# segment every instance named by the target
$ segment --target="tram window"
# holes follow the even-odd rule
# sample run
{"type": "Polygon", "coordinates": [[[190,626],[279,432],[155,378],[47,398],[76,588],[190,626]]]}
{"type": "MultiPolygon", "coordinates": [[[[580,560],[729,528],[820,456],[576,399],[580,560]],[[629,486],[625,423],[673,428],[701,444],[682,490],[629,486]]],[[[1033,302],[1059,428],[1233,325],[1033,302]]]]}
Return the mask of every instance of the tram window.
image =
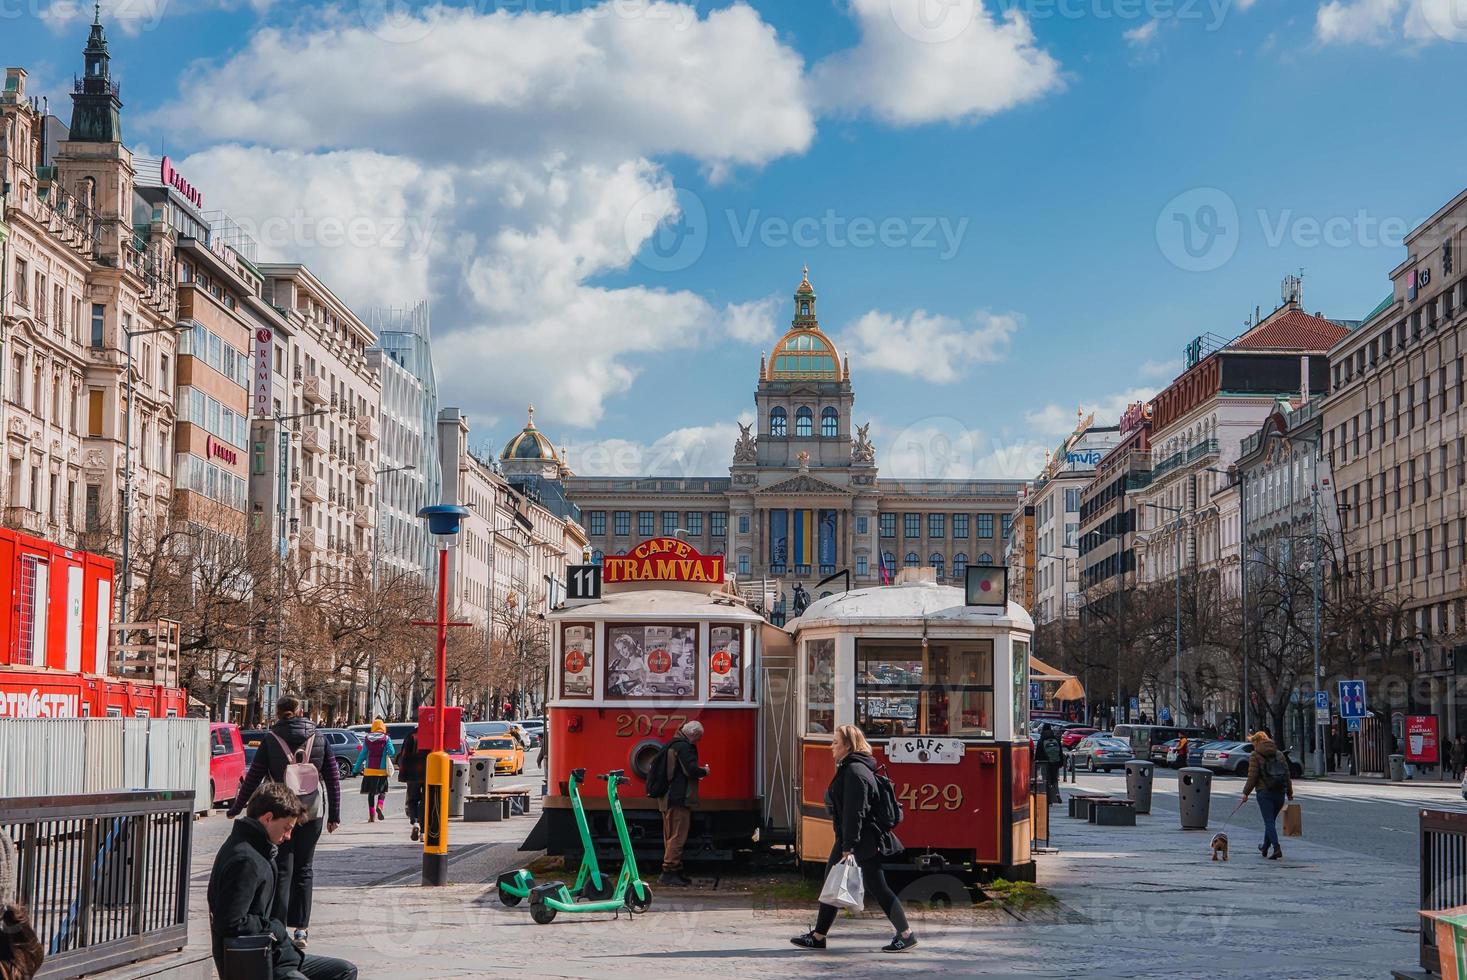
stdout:
{"type": "Polygon", "coordinates": [[[857,722],[868,736],[879,738],[918,735],[993,737],[993,660],[991,640],[959,644],[931,643],[925,648],[917,641],[858,641],[856,686],[857,722]]]}
{"type": "Polygon", "coordinates": [[[806,663],[806,697],[807,709],[806,732],[810,734],[831,734],[835,727],[835,695],[834,680],[835,646],[833,639],[805,641],[804,648],[806,663]]]}
{"type": "Polygon", "coordinates": [[[669,700],[697,697],[697,627],[693,625],[640,624],[606,627],[607,670],[605,693],[608,698],[651,698],[669,700]]]}
{"type": "Polygon", "coordinates": [[[568,698],[589,698],[593,696],[594,659],[593,648],[594,626],[590,624],[565,624],[562,633],[562,696],[568,698]]]}
{"type": "Polygon", "coordinates": [[[736,625],[711,625],[710,630],[709,675],[709,697],[713,700],[740,700],[743,696],[742,686],[743,660],[741,653],[743,643],[742,628],[736,625]]]}
{"type": "Polygon", "coordinates": [[[1016,639],[1013,643],[1013,713],[1014,725],[1013,738],[1017,740],[1028,735],[1029,712],[1030,704],[1028,695],[1030,670],[1029,643],[1016,639]]]}

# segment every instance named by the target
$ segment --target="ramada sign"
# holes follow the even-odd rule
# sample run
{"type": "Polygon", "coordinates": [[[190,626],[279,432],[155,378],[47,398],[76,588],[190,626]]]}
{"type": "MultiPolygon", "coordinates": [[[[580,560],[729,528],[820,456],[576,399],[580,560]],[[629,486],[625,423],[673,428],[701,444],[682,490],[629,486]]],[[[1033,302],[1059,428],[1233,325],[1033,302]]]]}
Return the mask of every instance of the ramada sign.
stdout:
{"type": "Polygon", "coordinates": [[[686,542],[673,538],[661,537],[647,540],[625,555],[606,557],[603,562],[603,580],[607,583],[617,583],[647,581],[673,581],[721,584],[724,578],[724,559],[722,555],[704,556],[686,542]]]}
{"type": "Polygon", "coordinates": [[[198,208],[202,208],[202,193],[179,174],[173,167],[171,159],[166,156],[162,158],[160,169],[160,176],[163,183],[172,187],[198,208]]]}
{"type": "Polygon", "coordinates": [[[210,458],[219,458],[231,465],[238,465],[238,455],[237,451],[220,442],[212,436],[207,436],[206,441],[206,455],[210,458]]]}

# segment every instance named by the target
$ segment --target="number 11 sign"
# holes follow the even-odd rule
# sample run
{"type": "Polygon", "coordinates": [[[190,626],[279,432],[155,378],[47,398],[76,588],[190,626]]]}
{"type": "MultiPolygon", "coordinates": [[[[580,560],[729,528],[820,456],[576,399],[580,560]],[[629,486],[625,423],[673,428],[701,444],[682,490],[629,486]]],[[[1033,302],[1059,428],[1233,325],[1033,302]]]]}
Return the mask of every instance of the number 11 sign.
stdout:
{"type": "Polygon", "coordinates": [[[567,584],[566,597],[567,601],[599,600],[602,595],[602,566],[591,564],[584,565],[572,565],[567,568],[567,584]]]}

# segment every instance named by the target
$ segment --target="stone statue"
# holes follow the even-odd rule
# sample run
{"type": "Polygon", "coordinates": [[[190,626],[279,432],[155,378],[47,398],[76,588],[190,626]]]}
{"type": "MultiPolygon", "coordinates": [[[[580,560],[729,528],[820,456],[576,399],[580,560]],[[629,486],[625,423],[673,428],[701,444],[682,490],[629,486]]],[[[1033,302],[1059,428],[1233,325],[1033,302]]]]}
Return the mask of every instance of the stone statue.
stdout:
{"type": "Polygon", "coordinates": [[[752,433],[752,424],[738,423],[741,432],[734,449],[733,458],[735,462],[757,462],[757,449],[756,440],[752,433]]]}
{"type": "Polygon", "coordinates": [[[876,458],[876,451],[874,446],[870,441],[869,437],[870,421],[864,425],[857,427],[857,439],[852,442],[852,458],[854,462],[869,463],[874,463],[876,458]]]}
{"type": "Polygon", "coordinates": [[[793,597],[792,604],[794,617],[799,617],[808,607],[810,603],[810,598],[808,593],[801,584],[795,583],[793,590],[793,597]]]}

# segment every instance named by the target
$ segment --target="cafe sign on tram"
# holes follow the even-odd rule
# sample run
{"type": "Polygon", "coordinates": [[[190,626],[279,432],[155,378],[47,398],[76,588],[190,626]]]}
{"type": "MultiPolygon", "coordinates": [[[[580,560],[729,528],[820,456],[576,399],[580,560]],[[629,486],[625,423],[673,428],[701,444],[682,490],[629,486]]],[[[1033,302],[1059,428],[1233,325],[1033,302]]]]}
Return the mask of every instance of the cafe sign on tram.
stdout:
{"type": "Polygon", "coordinates": [[[647,540],[625,555],[605,557],[603,563],[603,579],[608,584],[632,582],[664,581],[721,584],[724,579],[724,558],[720,555],[706,556],[701,554],[688,543],[676,538],[660,537],[647,540]]]}

